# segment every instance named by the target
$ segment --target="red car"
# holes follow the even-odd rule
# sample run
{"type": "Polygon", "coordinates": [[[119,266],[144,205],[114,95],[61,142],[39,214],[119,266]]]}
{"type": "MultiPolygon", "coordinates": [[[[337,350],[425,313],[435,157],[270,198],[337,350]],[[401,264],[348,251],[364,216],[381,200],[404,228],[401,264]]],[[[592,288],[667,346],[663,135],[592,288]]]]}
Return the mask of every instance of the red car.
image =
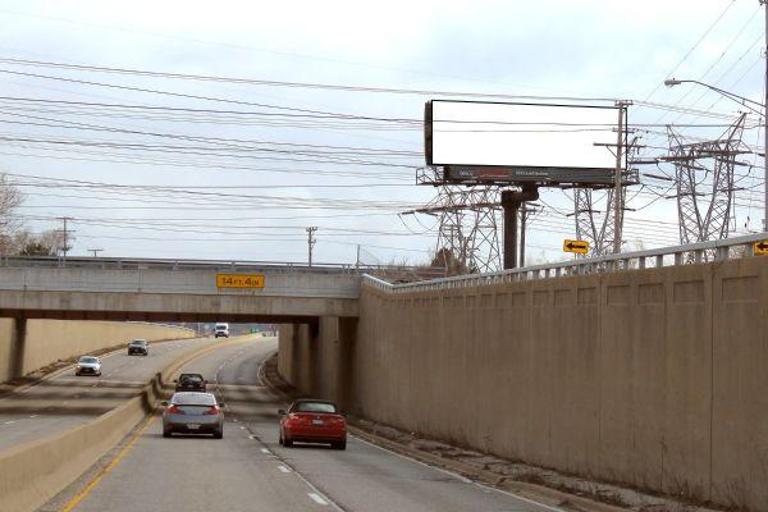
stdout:
{"type": "Polygon", "coordinates": [[[333,402],[323,400],[307,399],[302,399],[294,402],[287,412],[282,409],[278,411],[280,415],[280,434],[279,443],[286,447],[292,447],[294,442],[321,443],[329,443],[333,448],[341,450],[346,449],[346,419],[333,402]]]}

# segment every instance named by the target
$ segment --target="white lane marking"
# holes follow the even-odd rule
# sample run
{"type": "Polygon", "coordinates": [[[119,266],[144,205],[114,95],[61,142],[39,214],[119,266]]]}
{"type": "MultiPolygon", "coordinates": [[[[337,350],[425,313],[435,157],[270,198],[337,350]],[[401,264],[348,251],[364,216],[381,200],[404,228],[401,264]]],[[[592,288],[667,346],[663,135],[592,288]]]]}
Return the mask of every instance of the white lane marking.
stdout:
{"type": "Polygon", "coordinates": [[[39,416],[40,415],[35,414],[34,415],[30,415],[29,418],[35,418],[39,416]]]}
{"type": "Polygon", "coordinates": [[[290,469],[283,465],[279,465],[278,468],[281,472],[285,473],[289,473],[291,472],[290,469]]]}
{"type": "Polygon", "coordinates": [[[478,487],[484,490],[488,490],[497,492],[527,503],[543,508],[552,512],[565,512],[563,509],[545,504],[519,495],[505,490],[493,487],[477,482],[470,480],[463,476],[445,469],[430,465],[426,463],[375,444],[356,436],[352,436],[356,440],[370,446],[415,463],[451,476],[461,481],[478,487]]]}
{"type": "Polygon", "coordinates": [[[270,451],[268,449],[264,448],[263,449],[262,447],[261,452],[265,454],[270,454],[270,451]]]}
{"type": "Polygon", "coordinates": [[[6,425],[10,425],[16,423],[16,421],[14,420],[12,421],[7,421],[3,423],[6,425]]]}
{"type": "Polygon", "coordinates": [[[326,506],[328,505],[328,502],[324,499],[319,494],[315,493],[308,493],[308,496],[319,505],[326,506]]]}
{"type": "Polygon", "coordinates": [[[242,430],[246,430],[246,427],[244,426],[240,426],[241,431],[242,430]]]}

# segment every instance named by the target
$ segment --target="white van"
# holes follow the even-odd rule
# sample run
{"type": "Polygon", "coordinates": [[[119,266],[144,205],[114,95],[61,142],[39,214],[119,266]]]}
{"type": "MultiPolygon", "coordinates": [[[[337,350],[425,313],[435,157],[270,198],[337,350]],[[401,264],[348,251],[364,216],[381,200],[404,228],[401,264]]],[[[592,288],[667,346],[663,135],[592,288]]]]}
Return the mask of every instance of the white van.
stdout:
{"type": "Polygon", "coordinates": [[[229,336],[229,327],[228,323],[216,323],[215,325],[214,332],[215,338],[223,337],[228,338],[229,336]]]}

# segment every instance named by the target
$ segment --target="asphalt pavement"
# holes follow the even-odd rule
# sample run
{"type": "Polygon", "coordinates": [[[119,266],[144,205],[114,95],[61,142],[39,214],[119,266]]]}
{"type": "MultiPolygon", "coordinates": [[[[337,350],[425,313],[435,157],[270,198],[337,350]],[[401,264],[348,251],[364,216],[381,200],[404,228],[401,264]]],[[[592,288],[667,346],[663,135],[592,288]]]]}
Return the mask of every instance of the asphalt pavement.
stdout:
{"type": "Polygon", "coordinates": [[[212,338],[172,341],[150,344],[150,356],[127,356],[127,350],[102,356],[103,365],[101,377],[87,376],[75,376],[73,366],[61,371],[35,385],[23,388],[0,399],[0,451],[61,432],[71,427],[85,423],[117,406],[139,393],[143,385],[161,370],[185,352],[206,344],[216,343],[212,338]]]}
{"type": "Polygon", "coordinates": [[[284,406],[280,399],[259,383],[258,370],[261,363],[276,347],[276,339],[262,338],[210,352],[186,366],[183,370],[203,373],[213,384],[214,392],[227,404],[224,438],[220,440],[201,436],[162,438],[161,418],[157,415],[135,434],[125,447],[101,463],[107,470],[86,475],[44,507],[42,511],[183,511],[188,512],[225,510],[229,512],[337,510],[368,512],[551,511],[555,510],[403,457],[352,437],[345,452],[309,445],[287,448],[278,446],[277,409],[284,406]]]}

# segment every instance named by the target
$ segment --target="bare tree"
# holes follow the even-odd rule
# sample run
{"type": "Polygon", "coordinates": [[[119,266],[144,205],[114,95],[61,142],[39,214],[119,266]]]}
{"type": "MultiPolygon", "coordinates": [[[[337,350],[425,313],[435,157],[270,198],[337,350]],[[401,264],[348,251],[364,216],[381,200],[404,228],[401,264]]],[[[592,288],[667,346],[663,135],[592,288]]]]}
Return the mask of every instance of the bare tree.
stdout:
{"type": "Polygon", "coordinates": [[[63,233],[59,230],[49,230],[36,235],[26,230],[18,230],[11,238],[11,246],[8,253],[10,255],[33,256],[55,256],[59,254],[63,247],[63,233]]]}
{"type": "Polygon", "coordinates": [[[13,236],[20,228],[22,224],[15,214],[15,210],[20,206],[24,198],[22,192],[14,185],[9,180],[6,174],[0,172],[0,254],[6,255],[13,251],[13,236]]]}

